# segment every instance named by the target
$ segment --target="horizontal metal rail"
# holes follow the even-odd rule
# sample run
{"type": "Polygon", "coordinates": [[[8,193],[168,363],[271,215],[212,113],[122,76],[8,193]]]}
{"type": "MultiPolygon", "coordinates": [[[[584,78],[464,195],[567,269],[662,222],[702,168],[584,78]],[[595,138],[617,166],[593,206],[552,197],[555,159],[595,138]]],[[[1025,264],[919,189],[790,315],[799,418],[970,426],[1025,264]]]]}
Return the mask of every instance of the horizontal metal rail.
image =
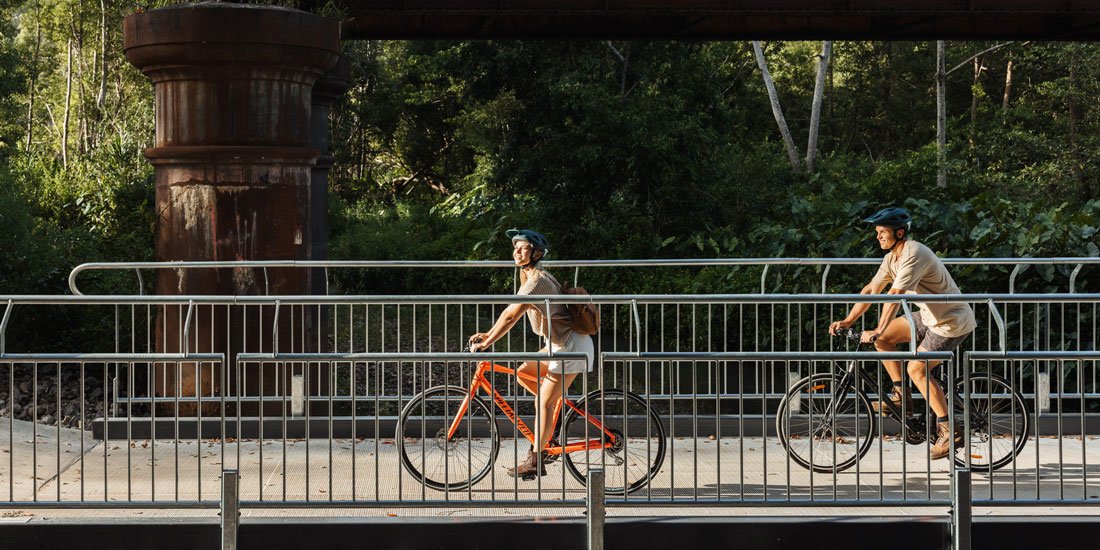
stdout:
{"type": "Polygon", "coordinates": [[[673,361],[796,361],[804,360],[839,361],[855,360],[859,361],[924,359],[939,361],[951,360],[954,356],[952,352],[932,352],[928,351],[912,352],[815,352],[781,351],[774,352],[760,351],[751,351],[749,352],[644,352],[640,353],[606,352],[600,355],[606,360],[617,361],[633,361],[650,362],[673,361]]]}
{"type": "MultiPolygon", "coordinates": [[[[216,261],[164,262],[97,262],[81,264],[69,273],[69,287],[74,295],[82,295],[76,280],[85,271],[107,271],[134,270],[137,274],[139,289],[144,290],[144,283],[139,270],[146,269],[161,270],[251,268],[264,270],[282,268],[326,269],[375,269],[412,268],[424,269],[441,268],[470,269],[515,269],[514,261],[378,261],[362,260],[304,261],[287,260],[283,261],[216,261]]],[[[875,265],[882,263],[879,258],[711,258],[699,259],[548,260],[542,262],[548,269],[560,268],[691,267],[716,267],[764,266],[766,271],[761,276],[762,293],[768,266],[808,266],[875,265]]],[[[1071,293],[1077,274],[1084,265],[1100,264],[1100,258],[1088,257],[1054,257],[1050,258],[942,258],[944,263],[950,265],[1015,265],[1010,278],[1010,289],[1014,290],[1014,283],[1022,266],[1041,265],[1072,265],[1079,266],[1071,276],[1071,293]]],[[[828,274],[827,270],[821,279],[823,288],[828,274]]]]}
{"type": "Polygon", "coordinates": [[[192,302],[196,305],[257,305],[274,306],[277,301],[284,305],[441,305],[478,304],[487,305],[521,303],[584,304],[610,305],[639,304],[761,304],[765,305],[794,304],[908,303],[983,303],[990,302],[1013,304],[1048,303],[1053,304],[1100,303],[1100,293],[1073,294],[1067,293],[1052,293],[1048,294],[967,293],[963,294],[730,294],[614,294],[568,295],[359,295],[333,296],[297,295],[257,296],[192,295],[164,296],[120,295],[103,296],[17,295],[0,295],[0,301],[10,301],[15,305],[186,305],[192,302]]]}

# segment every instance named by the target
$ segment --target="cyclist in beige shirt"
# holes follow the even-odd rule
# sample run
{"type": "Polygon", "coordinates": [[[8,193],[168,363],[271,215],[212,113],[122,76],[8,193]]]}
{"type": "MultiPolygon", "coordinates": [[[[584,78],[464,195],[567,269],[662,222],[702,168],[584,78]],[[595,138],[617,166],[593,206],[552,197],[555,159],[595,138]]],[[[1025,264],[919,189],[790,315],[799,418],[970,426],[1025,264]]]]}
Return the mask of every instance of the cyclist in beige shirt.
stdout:
{"type": "MultiPolygon", "coordinates": [[[[908,238],[912,220],[909,212],[901,208],[886,208],[863,221],[873,224],[880,247],[887,252],[878,271],[869,284],[862,289],[861,294],[878,294],[890,284],[889,294],[960,294],[959,289],[941,260],[926,246],[908,238]]],[[[919,314],[913,316],[918,351],[954,351],[976,327],[974,312],[967,303],[921,303],[919,314]]],[[[914,360],[907,363],[906,367],[909,377],[925,397],[937,418],[937,438],[930,450],[931,459],[945,458],[950,452],[952,431],[948,423],[947,401],[942,387],[927,375],[939,362],[914,360]]],[[[911,337],[909,322],[904,316],[897,316],[899,303],[884,304],[877,327],[861,334],[862,343],[873,343],[878,351],[895,351],[898,344],[909,342],[911,337]]],[[[892,402],[901,409],[904,400],[906,411],[913,411],[909,388],[903,384],[900,361],[882,361],[893,382],[892,402]]],[[[830,323],[829,332],[834,334],[853,325],[867,310],[871,304],[861,303],[855,305],[844,319],[830,323]]],[[[954,429],[956,447],[962,442],[962,429],[954,429]]],[[[884,407],[876,402],[876,408],[881,411],[884,407]]]]}

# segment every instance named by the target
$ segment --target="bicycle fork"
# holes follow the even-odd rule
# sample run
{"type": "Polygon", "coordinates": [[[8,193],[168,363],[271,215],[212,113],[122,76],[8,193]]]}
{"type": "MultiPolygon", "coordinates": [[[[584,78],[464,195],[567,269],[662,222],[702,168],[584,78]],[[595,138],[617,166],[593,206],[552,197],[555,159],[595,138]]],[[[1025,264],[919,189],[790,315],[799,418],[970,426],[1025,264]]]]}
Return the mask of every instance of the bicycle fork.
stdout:
{"type": "MultiPolygon", "coordinates": [[[[826,432],[832,424],[829,419],[834,418],[840,400],[846,392],[849,386],[853,384],[853,379],[858,366],[855,361],[849,361],[847,370],[834,389],[832,397],[826,410],[823,414],[823,423],[818,427],[817,431],[814,435],[818,437],[824,437],[826,432]]],[[[811,390],[815,388],[811,385],[811,390]]]]}

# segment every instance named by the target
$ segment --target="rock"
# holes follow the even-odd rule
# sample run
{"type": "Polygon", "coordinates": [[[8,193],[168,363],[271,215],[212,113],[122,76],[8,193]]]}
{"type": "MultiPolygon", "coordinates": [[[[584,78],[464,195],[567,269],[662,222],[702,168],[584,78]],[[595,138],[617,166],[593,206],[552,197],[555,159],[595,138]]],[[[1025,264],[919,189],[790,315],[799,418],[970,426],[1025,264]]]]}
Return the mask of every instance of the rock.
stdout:
{"type": "Polygon", "coordinates": [[[44,424],[51,425],[55,422],[55,421],[54,417],[48,414],[46,414],[40,418],[40,422],[44,424]]]}
{"type": "Polygon", "coordinates": [[[18,385],[19,390],[23,393],[28,393],[29,391],[29,387],[28,383],[24,381],[25,382],[20,382],[18,385]]]}

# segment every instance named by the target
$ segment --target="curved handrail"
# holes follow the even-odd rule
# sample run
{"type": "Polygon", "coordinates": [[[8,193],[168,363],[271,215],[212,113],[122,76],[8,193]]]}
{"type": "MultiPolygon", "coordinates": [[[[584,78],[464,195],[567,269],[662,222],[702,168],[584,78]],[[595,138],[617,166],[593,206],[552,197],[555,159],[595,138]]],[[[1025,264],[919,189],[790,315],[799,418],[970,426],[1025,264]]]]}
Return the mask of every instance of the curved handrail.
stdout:
{"type": "MultiPolygon", "coordinates": [[[[477,269],[502,268],[515,269],[512,261],[471,261],[455,260],[441,261],[395,260],[246,260],[240,261],[109,262],[93,262],[81,264],[71,270],[68,280],[70,291],[75,295],[83,295],[77,284],[77,277],[85,271],[102,270],[134,270],[140,275],[140,269],[181,269],[260,268],[264,270],[266,287],[266,269],[271,268],[324,268],[327,274],[329,268],[458,268],[477,269]]],[[[766,266],[761,278],[761,294],[764,290],[768,266],[827,266],[822,278],[822,286],[824,290],[829,267],[837,265],[876,265],[882,263],[880,258],[710,258],[706,259],[634,259],[612,260],[545,260],[544,265],[549,268],[575,268],[575,278],[579,276],[580,267],[665,267],[766,266]]],[[[942,258],[944,263],[950,265],[1017,265],[1010,277],[1010,291],[1014,291],[1014,282],[1020,265],[1089,265],[1100,264],[1100,257],[1052,257],[1048,258],[942,258]]]]}

